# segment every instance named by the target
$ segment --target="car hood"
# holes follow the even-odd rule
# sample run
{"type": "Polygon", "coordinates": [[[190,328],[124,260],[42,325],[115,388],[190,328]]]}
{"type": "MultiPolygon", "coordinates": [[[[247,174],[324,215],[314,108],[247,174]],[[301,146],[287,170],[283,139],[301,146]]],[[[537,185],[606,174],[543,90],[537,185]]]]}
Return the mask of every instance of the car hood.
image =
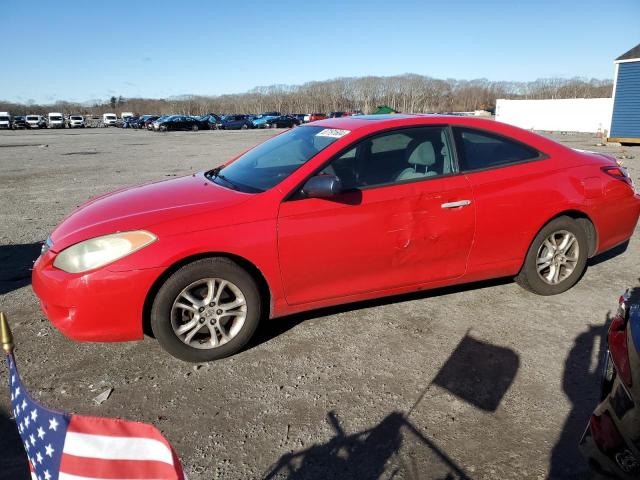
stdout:
{"type": "MultiPolygon", "coordinates": [[[[251,195],[227,189],[211,182],[202,173],[126,188],[94,198],[81,205],[60,223],[51,234],[52,251],[58,252],[71,245],[87,239],[116,232],[140,229],[149,229],[153,231],[153,226],[193,215],[201,215],[197,222],[184,222],[183,233],[207,228],[209,213],[240,204],[250,199],[251,195]]],[[[220,219],[219,214],[214,217],[220,219]]]]}

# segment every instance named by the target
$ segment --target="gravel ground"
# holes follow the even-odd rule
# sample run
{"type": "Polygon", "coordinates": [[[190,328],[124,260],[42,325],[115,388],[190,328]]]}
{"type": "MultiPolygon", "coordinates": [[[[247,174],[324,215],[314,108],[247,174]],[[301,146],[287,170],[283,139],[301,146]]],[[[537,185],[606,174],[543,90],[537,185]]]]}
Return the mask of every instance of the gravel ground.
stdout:
{"type": "MultiPolygon", "coordinates": [[[[526,292],[507,279],[390,298],[309,313],[267,322],[250,348],[229,359],[203,365],[185,364],[166,355],[153,340],[115,344],[78,344],[63,337],[43,318],[29,284],[29,267],[51,229],[77,205],[92,196],[123,186],[214,167],[229,157],[274,134],[270,131],[207,132],[158,134],[114,129],[0,132],[0,308],[8,313],[17,343],[16,355],[24,381],[35,397],[48,406],[86,414],[123,417],[156,424],[173,443],[191,480],[266,478],[310,479],[339,478],[393,479],[585,478],[588,471],[576,445],[597,399],[599,362],[605,325],[621,291],[637,282],[640,247],[638,232],[625,253],[618,251],[593,259],[581,283],[562,295],[544,298],[526,292]],[[97,406],[91,399],[108,388],[115,389],[107,401],[97,406]]],[[[10,420],[8,392],[0,390],[0,480],[28,478],[14,423],[10,420]]],[[[640,147],[597,147],[592,135],[554,135],[569,146],[635,157],[626,161],[636,182],[640,184],[640,147]]]]}

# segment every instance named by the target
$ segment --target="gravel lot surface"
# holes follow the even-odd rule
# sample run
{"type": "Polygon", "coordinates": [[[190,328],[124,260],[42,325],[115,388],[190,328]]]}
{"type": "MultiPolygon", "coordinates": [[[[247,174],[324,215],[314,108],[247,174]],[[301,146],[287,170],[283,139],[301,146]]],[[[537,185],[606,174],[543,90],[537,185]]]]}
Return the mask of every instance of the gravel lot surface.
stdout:
{"type": "MultiPolygon", "coordinates": [[[[617,251],[591,260],[583,280],[570,291],[555,297],[540,297],[526,292],[509,279],[366,302],[267,322],[250,348],[229,359],[198,366],[172,359],[152,340],[115,344],[78,344],[63,337],[43,318],[31,289],[29,268],[50,230],[77,205],[95,195],[123,186],[207,169],[272,135],[271,131],[223,131],[158,134],[137,130],[90,129],[82,130],[0,132],[0,308],[8,313],[17,344],[16,356],[24,381],[35,397],[47,406],[86,414],[123,417],[156,424],[173,443],[191,480],[267,478],[310,479],[338,478],[393,479],[587,478],[587,467],[577,451],[577,443],[598,397],[600,355],[605,326],[622,290],[637,283],[640,245],[637,232],[626,252],[617,251]],[[105,402],[98,406],[91,400],[109,387],[115,389],[105,402]]],[[[9,393],[0,389],[0,479],[28,479],[15,427],[9,415],[9,393]]],[[[594,147],[598,140],[590,135],[554,135],[556,139],[575,147],[635,157],[625,160],[636,183],[640,184],[640,147],[594,147]]],[[[7,378],[3,363],[0,378],[7,378]]]]}

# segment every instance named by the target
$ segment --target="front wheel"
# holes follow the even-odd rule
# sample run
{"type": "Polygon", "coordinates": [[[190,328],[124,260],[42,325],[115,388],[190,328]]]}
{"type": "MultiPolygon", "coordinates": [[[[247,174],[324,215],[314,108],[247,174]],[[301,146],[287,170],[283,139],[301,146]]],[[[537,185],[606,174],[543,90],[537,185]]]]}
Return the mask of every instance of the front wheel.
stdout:
{"type": "Polygon", "coordinates": [[[516,278],[519,285],[528,290],[541,295],[553,295],[561,293],[567,290],[577,283],[586,269],[588,254],[588,242],[586,232],[573,218],[563,216],[553,220],[540,230],[530,246],[522,268],[516,278]]]}
{"type": "Polygon", "coordinates": [[[198,125],[195,125],[195,123],[192,127],[192,131],[197,132],[199,129],[198,125]]]}
{"type": "Polygon", "coordinates": [[[244,130],[248,129],[248,125],[247,124],[243,124],[241,127],[242,130],[244,130]]]}
{"type": "Polygon", "coordinates": [[[162,347],[173,356],[182,360],[192,362],[203,362],[223,358],[239,351],[251,338],[255,332],[261,316],[261,301],[258,287],[254,279],[243,269],[231,260],[217,257],[199,260],[184,266],[170,276],[158,292],[151,309],[151,327],[154,335],[162,347]]]}

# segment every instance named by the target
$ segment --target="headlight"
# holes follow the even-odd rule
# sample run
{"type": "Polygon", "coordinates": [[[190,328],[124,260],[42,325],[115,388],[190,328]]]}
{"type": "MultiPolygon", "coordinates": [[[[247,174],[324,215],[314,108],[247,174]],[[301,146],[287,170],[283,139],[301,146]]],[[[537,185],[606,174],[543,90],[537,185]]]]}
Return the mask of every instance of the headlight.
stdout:
{"type": "Polygon", "coordinates": [[[113,262],[147,246],[155,241],[157,237],[148,231],[136,231],[122,232],[90,239],[71,246],[59,253],[54,262],[54,266],[69,273],[79,273],[94,269],[113,262]]]}

